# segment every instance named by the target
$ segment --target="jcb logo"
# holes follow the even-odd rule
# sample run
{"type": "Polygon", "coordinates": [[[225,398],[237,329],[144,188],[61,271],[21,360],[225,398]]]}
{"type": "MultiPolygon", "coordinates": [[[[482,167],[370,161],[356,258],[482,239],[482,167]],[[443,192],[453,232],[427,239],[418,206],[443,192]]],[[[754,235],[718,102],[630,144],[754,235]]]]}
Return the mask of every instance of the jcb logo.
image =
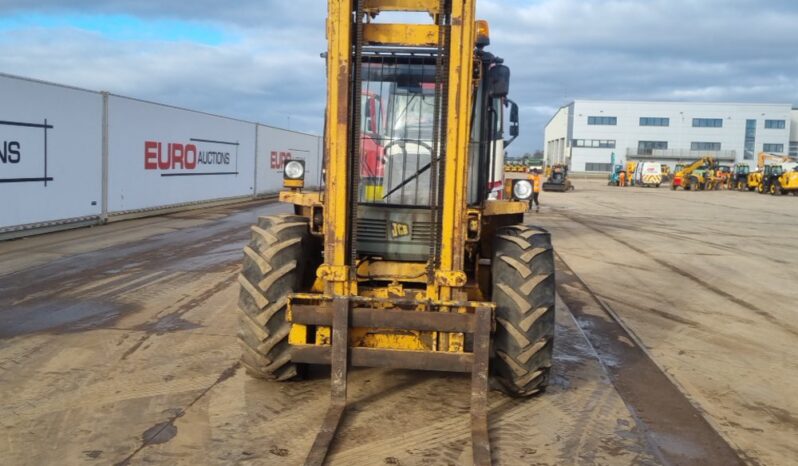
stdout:
{"type": "Polygon", "coordinates": [[[410,235],[410,229],[409,225],[403,223],[393,222],[391,224],[391,234],[393,238],[405,237],[410,235]]]}

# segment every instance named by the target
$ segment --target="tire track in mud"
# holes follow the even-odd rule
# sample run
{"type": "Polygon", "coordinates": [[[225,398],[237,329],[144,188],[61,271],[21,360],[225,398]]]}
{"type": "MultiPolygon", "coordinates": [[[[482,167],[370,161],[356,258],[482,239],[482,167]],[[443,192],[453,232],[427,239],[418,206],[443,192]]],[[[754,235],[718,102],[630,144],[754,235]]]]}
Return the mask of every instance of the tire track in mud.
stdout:
{"type": "MultiPolygon", "coordinates": [[[[730,246],[719,243],[715,241],[704,240],[691,236],[691,233],[686,231],[673,231],[672,226],[662,226],[672,231],[663,231],[645,227],[635,226],[638,231],[679,241],[687,241],[699,244],[704,246],[734,254],[744,255],[757,260],[767,260],[782,265],[788,265],[792,263],[780,259],[766,256],[760,252],[754,252],[740,248],[739,246],[730,246]]],[[[593,223],[603,227],[616,228],[619,226],[607,223],[595,222],[593,223]]],[[[701,236],[707,236],[703,232],[701,236]]]]}
{"type": "Polygon", "coordinates": [[[135,450],[122,460],[114,464],[114,466],[129,466],[132,459],[141,451],[147,447],[154,444],[164,443],[170,440],[177,434],[177,429],[174,424],[179,418],[185,415],[188,410],[214,388],[226,380],[234,376],[240,367],[240,363],[236,363],[224,370],[214,382],[208,386],[196,397],[187,405],[179,410],[164,422],[158,423],[153,426],[142,433],[142,443],[135,450]]]}
{"type": "Polygon", "coordinates": [[[710,292],[726,300],[752,312],[758,315],[779,329],[787,332],[794,336],[798,336],[798,330],[787,323],[781,321],[772,314],[756,305],[738,297],[719,288],[694,274],[674,265],[667,261],[659,258],[647,251],[634,245],[627,241],[614,236],[595,226],[562,212],[559,213],[566,218],[606,237],[650,259],[670,271],[678,275],[688,279],[710,292]]]}
{"type": "MultiPolygon", "coordinates": [[[[182,316],[188,312],[193,310],[217,294],[225,290],[236,282],[237,276],[235,270],[231,270],[229,276],[203,291],[199,294],[182,303],[177,302],[178,306],[173,310],[165,315],[157,314],[147,321],[129,330],[143,331],[144,335],[139,338],[135,343],[124,352],[119,361],[124,361],[141,347],[152,336],[159,335],[176,330],[184,330],[188,329],[199,328],[201,325],[184,320],[182,316]]],[[[168,310],[168,307],[163,310],[168,310]]]]}
{"type": "MultiPolygon", "coordinates": [[[[5,322],[0,333],[0,339],[31,333],[80,331],[112,325],[119,319],[141,309],[136,300],[137,295],[166,281],[178,281],[187,274],[223,271],[239,261],[240,251],[249,236],[249,212],[238,213],[234,210],[220,218],[205,224],[159,234],[124,244],[59,258],[49,262],[3,276],[0,280],[0,322],[5,322]],[[42,277],[57,277],[57,280],[46,280],[42,277]]],[[[273,203],[267,203],[262,206],[269,209],[273,203]]]]}
{"type": "MultiPolygon", "coordinates": [[[[741,211],[750,212],[758,214],[765,213],[771,215],[781,215],[781,212],[764,210],[760,208],[747,208],[730,205],[727,203],[716,203],[705,200],[688,199],[683,197],[669,196],[671,195],[652,192],[650,194],[656,197],[668,198],[670,200],[675,200],[688,203],[693,205],[696,204],[701,204],[717,208],[731,209],[741,211]]],[[[736,191],[729,190],[726,192],[734,192],[736,191]]]]}
{"type": "MultiPolygon", "coordinates": [[[[146,238],[133,240],[127,243],[63,257],[0,277],[0,293],[10,304],[33,295],[40,299],[60,295],[83,284],[108,279],[110,274],[147,273],[152,270],[173,270],[182,261],[216,254],[215,248],[240,243],[242,249],[249,236],[250,216],[240,220],[243,209],[231,209],[224,217],[199,225],[158,234],[146,238]],[[58,277],[58,281],[42,287],[41,278],[47,276],[58,277]]],[[[201,268],[211,272],[219,264],[213,263],[201,268]]],[[[262,208],[277,206],[273,201],[263,203],[262,208]]],[[[130,278],[121,277],[121,281],[128,282],[130,278]]],[[[220,265],[226,265],[223,258],[220,265]]],[[[91,238],[82,238],[85,242],[91,238]]],[[[163,228],[169,224],[164,222],[163,228]]]]}
{"type": "Polygon", "coordinates": [[[663,464],[706,466],[713,465],[728,466],[745,464],[739,455],[709,423],[684,394],[656,364],[633,333],[625,327],[616,315],[567,264],[558,253],[554,255],[558,270],[557,291],[572,312],[585,336],[597,353],[608,375],[663,464]]]}
{"type": "MultiPolygon", "coordinates": [[[[653,465],[658,463],[644,437],[635,426],[633,418],[600,367],[598,357],[583,335],[572,315],[561,307],[558,314],[552,381],[545,394],[527,399],[516,399],[491,391],[489,407],[489,430],[494,464],[630,464],[653,465]]],[[[408,394],[392,398],[389,407],[375,406],[357,416],[362,418],[346,424],[339,431],[342,440],[361,433],[359,445],[350,441],[331,452],[330,464],[371,465],[383,460],[388,464],[471,464],[470,433],[467,378],[459,378],[443,385],[435,375],[427,375],[421,387],[421,393],[413,393],[411,404],[433,404],[437,416],[426,415],[426,419],[411,414],[396,435],[380,435],[375,439],[365,431],[363,426],[385,421],[385,413],[390,412],[408,402],[408,394]],[[441,406],[436,397],[445,392],[452,406],[441,406]]]]}

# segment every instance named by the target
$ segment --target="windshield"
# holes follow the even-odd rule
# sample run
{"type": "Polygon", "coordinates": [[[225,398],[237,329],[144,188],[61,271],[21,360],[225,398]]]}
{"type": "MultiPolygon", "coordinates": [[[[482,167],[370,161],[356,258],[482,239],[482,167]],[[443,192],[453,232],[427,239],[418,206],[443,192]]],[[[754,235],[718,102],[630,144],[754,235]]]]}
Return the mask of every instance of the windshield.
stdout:
{"type": "Polygon", "coordinates": [[[360,202],[372,204],[390,204],[426,206],[430,205],[430,174],[433,139],[435,91],[435,65],[407,64],[363,63],[361,134],[361,179],[360,202]]]}

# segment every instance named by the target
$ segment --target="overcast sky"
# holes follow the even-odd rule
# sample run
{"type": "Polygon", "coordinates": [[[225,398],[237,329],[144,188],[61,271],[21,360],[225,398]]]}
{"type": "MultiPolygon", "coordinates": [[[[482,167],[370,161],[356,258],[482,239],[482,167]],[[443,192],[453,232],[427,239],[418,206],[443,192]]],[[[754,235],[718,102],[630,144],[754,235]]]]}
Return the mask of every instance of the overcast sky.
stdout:
{"type": "MultiPolygon", "coordinates": [[[[30,77],[140,98],[321,134],[325,91],[324,66],[319,54],[325,49],[324,24],[327,3],[321,0],[245,0],[225,3],[217,0],[0,0],[0,72],[30,77]]],[[[491,23],[492,52],[505,58],[512,71],[511,97],[521,106],[521,136],[509,150],[514,155],[542,148],[543,127],[558,107],[576,98],[683,100],[798,103],[798,1],[787,0],[478,0],[478,15],[491,23]]]]}

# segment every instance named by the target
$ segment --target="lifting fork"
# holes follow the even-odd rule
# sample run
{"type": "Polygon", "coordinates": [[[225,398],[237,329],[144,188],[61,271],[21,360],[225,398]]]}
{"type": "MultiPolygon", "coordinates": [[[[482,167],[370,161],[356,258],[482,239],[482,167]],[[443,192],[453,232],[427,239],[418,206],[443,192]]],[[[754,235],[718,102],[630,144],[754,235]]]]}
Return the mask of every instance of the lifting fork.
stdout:
{"type": "MultiPolygon", "coordinates": [[[[346,397],[348,368],[353,357],[350,353],[348,343],[350,323],[351,303],[348,298],[334,298],[332,305],[332,342],[330,350],[331,376],[331,403],[305,462],[305,466],[319,466],[323,465],[346,410],[346,397]]],[[[472,374],[471,405],[472,451],[474,464],[480,466],[491,464],[491,456],[487,417],[488,411],[487,403],[490,338],[492,327],[492,309],[478,306],[473,314],[467,314],[469,322],[462,330],[474,335],[473,353],[460,356],[469,356],[470,364],[465,365],[472,374]]],[[[399,317],[394,323],[400,325],[404,322],[406,329],[413,329],[413,314],[429,314],[403,311],[382,311],[388,317],[399,317]]],[[[418,352],[417,358],[429,357],[430,352],[418,352]]],[[[379,365],[398,368],[398,365],[388,363],[379,365]]],[[[419,361],[418,368],[431,367],[419,361]]],[[[361,364],[352,365],[373,365],[364,360],[361,364]]],[[[438,313],[441,318],[446,318],[447,313],[438,313]]],[[[452,370],[438,366],[436,370],[452,370]]],[[[447,314],[451,316],[465,316],[462,314],[447,314]]],[[[389,353],[393,350],[383,350],[389,353]]]]}

